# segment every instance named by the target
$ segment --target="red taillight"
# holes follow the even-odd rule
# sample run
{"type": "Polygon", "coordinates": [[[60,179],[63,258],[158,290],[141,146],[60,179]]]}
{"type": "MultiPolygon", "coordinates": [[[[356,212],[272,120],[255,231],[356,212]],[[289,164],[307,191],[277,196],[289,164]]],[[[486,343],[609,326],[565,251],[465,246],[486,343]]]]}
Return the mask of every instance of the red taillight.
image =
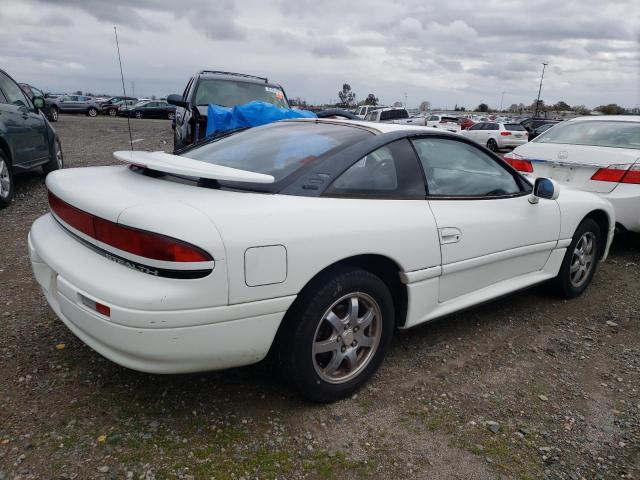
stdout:
{"type": "Polygon", "coordinates": [[[503,136],[510,136],[511,134],[511,132],[509,131],[504,131],[500,132],[500,135],[503,136]]]}
{"type": "Polygon", "coordinates": [[[127,227],[95,216],[74,207],[63,201],[50,192],[48,192],[50,206],[52,211],[67,224],[94,239],[120,250],[143,257],[157,260],[175,262],[198,262],[213,261],[212,257],[206,252],[197,247],[173,238],[159,234],[127,227]]]}
{"type": "Polygon", "coordinates": [[[636,184],[640,184],[640,166],[635,166],[629,167],[625,165],[611,165],[607,167],[598,169],[591,178],[591,180],[619,183],[636,184]]]}
{"type": "Polygon", "coordinates": [[[505,155],[503,158],[505,162],[512,166],[515,169],[521,172],[530,173],[534,172],[532,163],[528,160],[521,159],[515,158],[505,155]]]}

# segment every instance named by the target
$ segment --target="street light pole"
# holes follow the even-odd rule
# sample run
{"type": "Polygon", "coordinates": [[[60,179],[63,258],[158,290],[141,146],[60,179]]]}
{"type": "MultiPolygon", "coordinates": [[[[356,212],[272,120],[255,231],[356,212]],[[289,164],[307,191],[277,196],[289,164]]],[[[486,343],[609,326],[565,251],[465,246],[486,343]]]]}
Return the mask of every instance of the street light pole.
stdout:
{"type": "Polygon", "coordinates": [[[500,110],[502,113],[503,109],[503,101],[505,92],[503,91],[501,95],[500,110]]]}
{"type": "Polygon", "coordinates": [[[543,66],[542,73],[539,86],[539,90],[536,102],[535,112],[534,114],[534,118],[537,118],[538,114],[539,104],[541,92],[542,84],[544,76],[545,69],[548,64],[543,62],[542,64],[543,66]]]}

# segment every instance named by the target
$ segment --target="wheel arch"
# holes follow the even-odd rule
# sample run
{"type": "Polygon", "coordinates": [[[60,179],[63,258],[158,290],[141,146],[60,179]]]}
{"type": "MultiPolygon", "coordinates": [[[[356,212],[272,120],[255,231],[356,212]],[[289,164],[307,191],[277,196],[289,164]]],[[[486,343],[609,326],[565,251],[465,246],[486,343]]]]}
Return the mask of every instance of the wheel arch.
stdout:
{"type": "Polygon", "coordinates": [[[13,159],[11,149],[9,145],[6,141],[5,139],[0,136],[0,150],[4,153],[8,160],[11,166],[12,164],[13,166],[13,159]]]}
{"type": "Polygon", "coordinates": [[[279,327],[270,351],[276,350],[288,322],[295,321],[293,318],[300,299],[304,293],[315,288],[319,282],[323,282],[326,277],[343,268],[359,268],[371,272],[382,280],[390,291],[394,305],[395,321],[396,326],[403,326],[406,320],[408,301],[407,286],[401,282],[400,274],[403,270],[396,261],[387,256],[380,254],[360,254],[341,259],[327,266],[315,274],[301,289],[296,299],[287,311],[284,318],[279,327]]]}
{"type": "Polygon", "coordinates": [[[585,219],[591,219],[595,221],[598,225],[600,229],[603,241],[601,242],[599,254],[599,259],[603,258],[605,254],[607,245],[607,241],[611,224],[611,220],[609,216],[605,211],[600,209],[596,209],[588,213],[585,217],[585,219]]]}

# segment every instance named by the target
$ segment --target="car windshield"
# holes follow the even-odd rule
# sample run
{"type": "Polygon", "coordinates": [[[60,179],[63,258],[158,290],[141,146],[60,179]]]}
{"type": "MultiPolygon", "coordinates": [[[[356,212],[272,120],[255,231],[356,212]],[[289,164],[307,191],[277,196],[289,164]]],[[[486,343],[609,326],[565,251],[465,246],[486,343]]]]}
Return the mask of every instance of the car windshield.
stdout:
{"type": "Polygon", "coordinates": [[[279,122],[260,127],[252,128],[187,151],[183,156],[213,164],[274,176],[276,182],[281,180],[324,155],[350,145],[368,137],[371,133],[363,129],[351,126],[312,122],[279,122]]]}
{"type": "Polygon", "coordinates": [[[640,122],[595,120],[597,121],[588,121],[568,122],[555,125],[555,128],[551,128],[532,141],[539,143],[566,144],[635,149],[640,149],[640,122]]]}
{"type": "Polygon", "coordinates": [[[215,104],[227,107],[231,107],[247,103],[253,101],[261,101],[269,103],[281,108],[289,108],[284,93],[280,88],[259,83],[235,81],[231,80],[201,79],[198,85],[195,101],[196,105],[202,105],[215,104]]]}

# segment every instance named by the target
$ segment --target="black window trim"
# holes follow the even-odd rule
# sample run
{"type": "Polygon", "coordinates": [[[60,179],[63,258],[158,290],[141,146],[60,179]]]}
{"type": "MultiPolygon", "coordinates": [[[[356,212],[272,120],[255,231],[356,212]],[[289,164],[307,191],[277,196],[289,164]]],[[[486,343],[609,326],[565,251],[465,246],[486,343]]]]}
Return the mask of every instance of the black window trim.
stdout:
{"type": "Polygon", "coordinates": [[[386,142],[376,146],[345,167],[340,173],[336,174],[332,180],[327,186],[320,196],[322,198],[340,198],[363,199],[388,200],[425,200],[428,195],[428,188],[425,175],[419,158],[411,141],[411,136],[396,138],[391,138],[386,142]],[[401,195],[390,193],[386,193],[378,191],[372,191],[372,193],[364,193],[364,190],[349,192],[328,192],[334,182],[344,174],[348,170],[361,160],[372,153],[393,143],[402,141],[403,140],[408,141],[410,147],[414,155],[414,160],[417,164],[418,169],[421,174],[425,191],[425,195],[401,195]]]}
{"type": "Polygon", "coordinates": [[[459,138],[449,135],[432,134],[428,135],[422,135],[419,134],[408,137],[412,146],[421,170],[425,183],[425,187],[427,194],[425,200],[491,200],[513,198],[531,195],[533,187],[520,173],[503,160],[495,156],[495,154],[483,146],[475,143],[465,138],[459,138]],[[448,195],[440,195],[430,194],[428,182],[424,169],[413,141],[425,138],[440,138],[455,141],[469,145],[484,153],[501,167],[511,174],[521,191],[517,193],[499,195],[476,195],[470,196],[458,195],[454,196],[448,195]]]}

